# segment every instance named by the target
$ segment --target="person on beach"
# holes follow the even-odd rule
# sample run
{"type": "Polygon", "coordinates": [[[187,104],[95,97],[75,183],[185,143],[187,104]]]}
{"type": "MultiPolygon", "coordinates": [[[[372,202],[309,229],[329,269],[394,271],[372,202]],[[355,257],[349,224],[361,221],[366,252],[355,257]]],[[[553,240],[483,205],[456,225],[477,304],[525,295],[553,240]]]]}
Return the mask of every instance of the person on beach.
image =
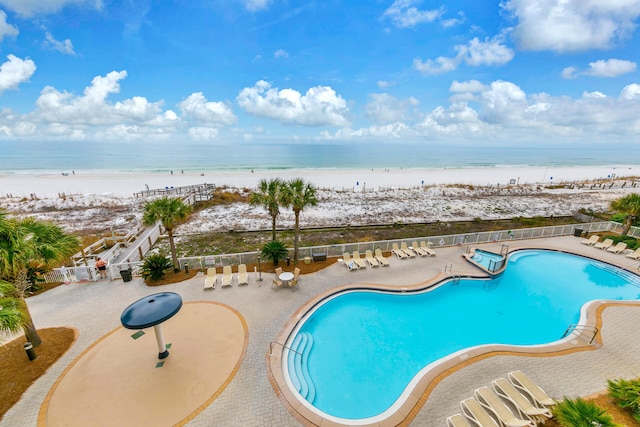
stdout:
{"type": "Polygon", "coordinates": [[[97,257],[95,265],[99,272],[101,280],[102,278],[106,279],[107,277],[106,267],[107,265],[106,261],[105,261],[99,257],[97,257]]]}

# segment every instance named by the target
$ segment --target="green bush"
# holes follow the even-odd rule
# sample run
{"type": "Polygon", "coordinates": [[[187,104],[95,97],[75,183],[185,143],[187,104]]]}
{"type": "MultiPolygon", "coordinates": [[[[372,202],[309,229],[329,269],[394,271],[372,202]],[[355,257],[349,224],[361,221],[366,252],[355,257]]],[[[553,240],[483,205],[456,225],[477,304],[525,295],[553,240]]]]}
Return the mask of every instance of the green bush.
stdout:
{"type": "Polygon", "coordinates": [[[267,243],[264,245],[261,251],[263,257],[273,260],[274,266],[278,265],[279,260],[287,258],[288,252],[286,246],[281,242],[276,240],[267,243]]]}
{"type": "Polygon", "coordinates": [[[581,398],[573,399],[566,397],[551,409],[554,417],[561,426],[566,427],[617,427],[610,416],[606,414],[606,410],[596,405],[595,403],[586,401],[581,398]]]}
{"type": "Polygon", "coordinates": [[[640,422],[640,380],[635,380],[627,381],[623,379],[613,381],[609,379],[608,384],[608,394],[615,402],[619,407],[630,412],[633,417],[636,421],[640,422]]]}
{"type": "Polygon", "coordinates": [[[167,258],[166,254],[162,253],[156,253],[145,257],[143,265],[141,269],[141,273],[144,279],[150,278],[152,280],[157,280],[162,279],[165,275],[166,271],[173,268],[171,259],[167,258]]]}

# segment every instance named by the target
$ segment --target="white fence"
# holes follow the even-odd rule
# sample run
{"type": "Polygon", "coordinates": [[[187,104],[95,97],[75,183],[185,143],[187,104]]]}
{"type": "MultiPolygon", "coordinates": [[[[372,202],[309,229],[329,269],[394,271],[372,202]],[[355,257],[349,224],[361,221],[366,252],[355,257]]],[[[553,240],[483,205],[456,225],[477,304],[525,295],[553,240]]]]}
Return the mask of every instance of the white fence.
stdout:
{"type": "MultiPolygon", "coordinates": [[[[308,247],[299,248],[299,259],[311,258],[315,256],[340,257],[345,253],[356,251],[363,253],[367,250],[374,250],[379,248],[383,251],[390,251],[394,243],[400,245],[404,242],[410,245],[415,241],[425,241],[434,248],[459,245],[472,245],[477,244],[573,235],[577,234],[577,229],[587,233],[622,232],[623,225],[613,222],[593,222],[587,223],[510,230],[505,230],[401,239],[308,247]]],[[[188,265],[192,269],[202,269],[212,266],[218,267],[227,265],[248,264],[257,264],[259,260],[258,251],[241,253],[179,258],[181,269],[188,265]]],[[[120,271],[131,268],[133,276],[140,275],[139,270],[142,264],[141,257],[132,257],[126,262],[110,264],[108,268],[108,274],[111,279],[121,279],[120,271]]],[[[66,269],[68,278],[72,281],[93,281],[99,278],[97,271],[94,267],[76,267],[66,269]]],[[[148,239],[141,239],[132,254],[146,253],[151,247],[160,234],[160,229],[157,225],[151,232],[148,239]]],[[[58,268],[43,276],[47,282],[58,281],[63,281],[63,275],[58,268]]],[[[627,234],[633,237],[640,238],[640,227],[632,227],[627,234]]],[[[293,259],[293,249],[289,249],[289,257],[293,259]]],[[[270,260],[260,259],[261,263],[271,262],[270,260]]]]}

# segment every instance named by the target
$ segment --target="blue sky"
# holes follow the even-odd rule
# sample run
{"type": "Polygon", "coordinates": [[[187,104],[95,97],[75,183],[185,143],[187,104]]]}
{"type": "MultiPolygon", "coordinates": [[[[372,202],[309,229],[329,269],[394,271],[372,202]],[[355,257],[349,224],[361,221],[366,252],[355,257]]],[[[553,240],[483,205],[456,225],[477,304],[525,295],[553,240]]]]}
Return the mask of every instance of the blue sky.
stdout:
{"type": "Polygon", "coordinates": [[[17,141],[153,142],[158,141],[220,143],[378,143],[533,144],[640,143],[639,0],[453,0],[448,2],[403,0],[345,1],[221,0],[206,1],[0,0],[0,139],[17,141]]]}

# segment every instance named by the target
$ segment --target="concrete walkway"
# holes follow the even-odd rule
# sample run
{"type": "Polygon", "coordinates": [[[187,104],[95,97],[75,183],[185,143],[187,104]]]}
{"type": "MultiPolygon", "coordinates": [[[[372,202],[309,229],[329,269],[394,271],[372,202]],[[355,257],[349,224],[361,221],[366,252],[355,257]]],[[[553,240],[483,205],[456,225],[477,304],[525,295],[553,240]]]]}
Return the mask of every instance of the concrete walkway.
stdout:
{"type": "MultiPolygon", "coordinates": [[[[39,410],[44,398],[56,379],[75,358],[94,342],[120,325],[120,314],[130,303],[146,295],[162,291],[178,292],[185,301],[218,301],[237,310],[248,323],[249,340],[245,358],[235,377],[221,395],[187,425],[192,426],[295,426],[299,424],[274,393],[267,377],[266,357],[270,343],[297,309],[314,296],[337,286],[353,283],[388,284],[404,286],[423,282],[443,272],[446,266],[452,265],[455,274],[477,274],[477,270],[460,257],[466,250],[466,246],[438,248],[436,257],[405,260],[391,259],[391,267],[350,272],[341,264],[335,264],[320,272],[302,277],[297,291],[286,289],[271,291],[271,274],[263,274],[264,281],[259,287],[251,273],[249,286],[202,291],[203,275],[181,283],[151,288],[137,278],[130,282],[110,281],[62,286],[27,300],[36,325],[40,328],[63,326],[73,327],[79,330],[78,342],[49,371],[32,386],[2,420],[1,426],[36,425],[39,410]]],[[[640,376],[640,333],[635,326],[640,322],[640,307],[611,307],[604,310],[603,346],[597,350],[556,357],[494,356],[462,368],[440,382],[411,424],[415,426],[443,426],[447,416],[459,411],[457,402],[471,395],[473,390],[514,369],[525,371],[554,397],[586,395],[605,389],[607,379],[619,377],[630,378],[640,376]]],[[[580,239],[573,237],[512,241],[510,247],[545,247],[580,253],[626,267],[637,268],[637,264],[621,255],[614,255],[580,244],[580,239]]],[[[500,244],[487,244],[486,249],[499,249],[500,244]]]]}

